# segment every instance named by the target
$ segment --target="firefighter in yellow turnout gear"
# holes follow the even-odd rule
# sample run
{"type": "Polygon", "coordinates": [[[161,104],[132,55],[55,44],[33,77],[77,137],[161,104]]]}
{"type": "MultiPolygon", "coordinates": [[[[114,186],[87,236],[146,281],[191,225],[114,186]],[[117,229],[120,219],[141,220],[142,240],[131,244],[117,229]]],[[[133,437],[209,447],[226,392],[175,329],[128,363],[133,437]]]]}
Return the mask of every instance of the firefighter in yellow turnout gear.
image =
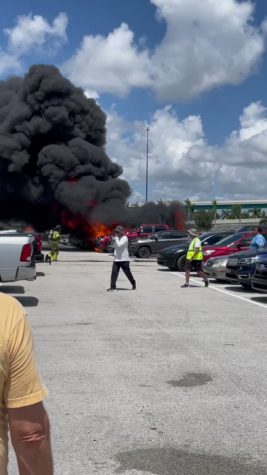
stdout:
{"type": "Polygon", "coordinates": [[[49,254],[46,255],[46,262],[49,262],[50,265],[52,261],[57,261],[58,259],[59,247],[59,243],[61,236],[61,226],[58,225],[53,229],[49,232],[48,238],[50,250],[49,254]]]}
{"type": "Polygon", "coordinates": [[[188,233],[191,240],[186,257],[186,261],[185,268],[186,271],[185,276],[185,283],[180,287],[189,287],[190,272],[193,270],[197,273],[197,275],[203,278],[206,287],[208,287],[209,283],[208,279],[206,275],[202,270],[203,255],[201,242],[198,236],[198,232],[194,229],[189,229],[188,233]]]}

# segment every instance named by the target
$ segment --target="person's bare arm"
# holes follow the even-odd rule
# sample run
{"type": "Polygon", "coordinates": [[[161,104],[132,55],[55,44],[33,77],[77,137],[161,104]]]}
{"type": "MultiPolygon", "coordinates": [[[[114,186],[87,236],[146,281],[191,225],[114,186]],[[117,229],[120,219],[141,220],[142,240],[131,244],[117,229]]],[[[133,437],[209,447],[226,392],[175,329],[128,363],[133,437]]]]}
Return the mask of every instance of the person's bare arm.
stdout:
{"type": "Polygon", "coordinates": [[[17,458],[20,475],[53,475],[53,465],[49,429],[49,420],[42,402],[35,404],[20,408],[12,409],[8,409],[8,415],[11,439],[17,458]]]}

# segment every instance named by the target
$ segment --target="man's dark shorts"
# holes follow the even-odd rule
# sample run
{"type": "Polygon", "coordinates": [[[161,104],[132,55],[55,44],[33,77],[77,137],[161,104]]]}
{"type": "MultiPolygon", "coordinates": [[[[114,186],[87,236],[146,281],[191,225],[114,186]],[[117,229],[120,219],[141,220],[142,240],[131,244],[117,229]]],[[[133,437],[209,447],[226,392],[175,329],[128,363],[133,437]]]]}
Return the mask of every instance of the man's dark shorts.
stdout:
{"type": "Polygon", "coordinates": [[[202,260],[186,260],[185,266],[185,270],[188,271],[193,271],[197,272],[202,271],[202,260]]]}

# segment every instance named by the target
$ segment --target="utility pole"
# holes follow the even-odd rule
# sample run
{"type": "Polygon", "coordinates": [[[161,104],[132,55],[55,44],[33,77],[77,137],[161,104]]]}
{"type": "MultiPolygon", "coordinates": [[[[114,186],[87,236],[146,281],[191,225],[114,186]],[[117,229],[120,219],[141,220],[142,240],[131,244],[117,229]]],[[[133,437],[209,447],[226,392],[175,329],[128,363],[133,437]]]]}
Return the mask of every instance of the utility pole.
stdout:
{"type": "Polygon", "coordinates": [[[146,128],[147,137],[146,146],[146,196],[145,201],[147,204],[148,200],[148,165],[149,147],[149,131],[150,129],[148,125],[146,128]]]}

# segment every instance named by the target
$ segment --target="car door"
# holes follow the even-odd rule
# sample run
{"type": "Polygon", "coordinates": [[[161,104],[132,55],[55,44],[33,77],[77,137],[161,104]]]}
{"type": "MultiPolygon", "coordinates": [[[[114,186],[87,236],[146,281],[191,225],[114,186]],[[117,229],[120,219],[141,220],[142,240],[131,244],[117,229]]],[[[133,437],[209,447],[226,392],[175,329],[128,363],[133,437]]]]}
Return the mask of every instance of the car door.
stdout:
{"type": "Polygon", "coordinates": [[[160,252],[161,250],[170,246],[176,242],[178,243],[181,242],[181,239],[188,239],[184,237],[184,233],[177,231],[177,233],[169,232],[171,231],[165,231],[167,232],[163,232],[159,233],[157,243],[155,247],[157,252],[160,252]]]}
{"type": "Polygon", "coordinates": [[[153,244],[153,252],[161,252],[159,251],[167,247],[173,243],[170,238],[170,232],[166,231],[167,232],[162,232],[162,231],[158,234],[159,235],[155,234],[155,244],[153,244]]]}

